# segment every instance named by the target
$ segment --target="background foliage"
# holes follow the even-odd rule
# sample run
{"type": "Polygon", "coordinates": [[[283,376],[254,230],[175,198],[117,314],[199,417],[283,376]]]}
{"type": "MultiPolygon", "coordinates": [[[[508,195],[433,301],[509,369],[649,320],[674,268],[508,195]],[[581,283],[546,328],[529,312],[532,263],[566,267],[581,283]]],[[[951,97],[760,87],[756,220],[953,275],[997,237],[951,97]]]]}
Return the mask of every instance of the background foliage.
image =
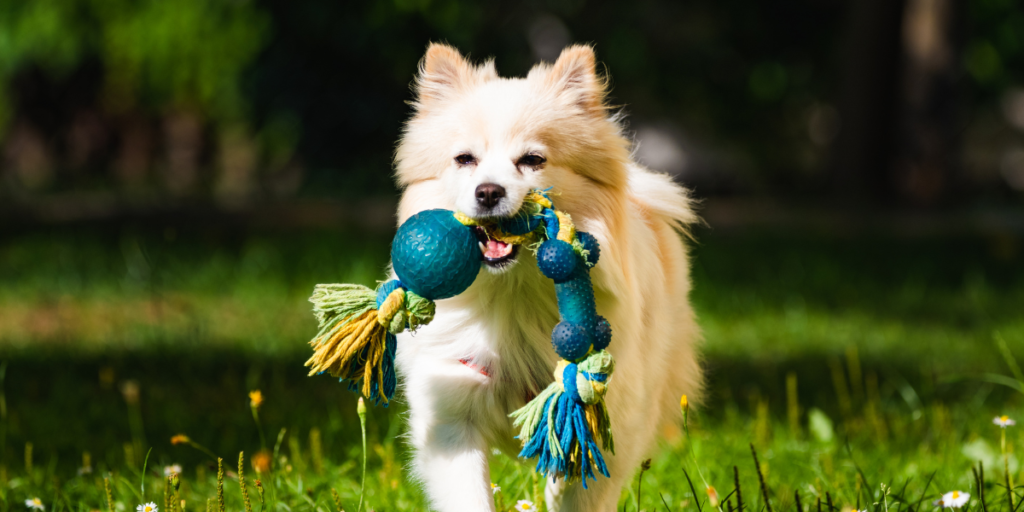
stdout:
{"type": "Polygon", "coordinates": [[[449,0],[339,3],[323,1],[191,0],[171,4],[149,0],[43,0],[0,3],[0,135],[5,147],[3,194],[23,202],[59,190],[116,190],[123,197],[183,196],[259,200],[306,195],[350,198],[352,190],[392,195],[389,173],[393,142],[407,111],[408,85],[428,41],[447,41],[478,60],[494,56],[503,75],[522,75],[538,60],[553,60],[562,46],[576,40],[593,43],[613,82],[613,101],[627,110],[643,157],[709,195],[781,195],[799,201],[843,193],[835,175],[846,137],[858,152],[882,151],[882,174],[893,174],[857,200],[871,202],[886,198],[910,204],[963,204],[971,198],[1017,204],[1020,173],[1002,159],[1024,144],[1024,102],[1019,101],[1024,11],[1011,0],[946,1],[905,0],[887,14],[839,0],[772,3],[643,0],[630,5],[579,0],[510,3],[449,0]],[[954,133],[939,174],[949,174],[938,194],[898,189],[900,154],[928,152],[900,133],[923,117],[954,133]],[[918,111],[906,86],[918,79],[943,84],[937,105],[918,111]],[[916,37],[940,53],[941,66],[914,75],[916,37]],[[881,140],[859,132],[859,116],[876,111],[871,119],[886,120],[881,140]],[[863,29],[888,42],[874,53],[857,38],[863,29]],[[877,82],[882,93],[859,103],[855,89],[869,89],[877,82]],[[195,167],[196,177],[174,178],[180,166],[195,167]],[[950,111],[939,118],[928,117],[933,110],[950,111]],[[879,54],[893,56],[892,67],[879,54]]]}
{"type": "MultiPolygon", "coordinates": [[[[267,493],[259,512],[326,512],[358,502],[362,449],[353,395],[329,378],[308,378],[303,366],[314,324],[307,298],[315,282],[376,282],[387,263],[395,196],[390,167],[418,61],[429,41],[448,41],[476,60],[494,57],[501,75],[521,75],[571,42],[594,43],[640,160],[694,189],[706,222],[692,240],[693,303],[705,334],[706,402],[688,412],[690,435],[667,431],[648,472],[638,472],[620,498],[620,509],[692,510],[708,506],[710,484],[724,497],[742,486],[746,510],[792,510],[799,491],[804,510],[931,511],[935,499],[954,488],[972,493],[969,510],[1012,510],[1022,503],[1021,429],[1008,429],[1005,452],[991,417],[1005,413],[1020,420],[1024,383],[1013,363],[1024,358],[1021,194],[1024,178],[1024,7],[1010,0],[687,0],[478,2],[459,0],[392,0],[365,2],[257,0],[0,0],[0,512],[23,510],[24,501],[39,496],[49,512],[126,511],[153,500],[166,512],[164,466],[182,464],[181,510],[201,510],[216,493],[216,463],[206,453],[170,439],[181,432],[225,460],[227,508],[244,509],[235,454],[245,450],[247,482],[259,476],[267,493]],[[257,388],[266,399],[254,415],[247,394],[257,388]],[[113,504],[106,502],[103,478],[112,482],[113,504]]],[[[408,475],[401,399],[392,408],[369,411],[367,502],[374,510],[424,510],[425,498],[408,475]]],[[[502,508],[537,497],[538,481],[512,454],[493,454],[490,465],[502,508]]]]}

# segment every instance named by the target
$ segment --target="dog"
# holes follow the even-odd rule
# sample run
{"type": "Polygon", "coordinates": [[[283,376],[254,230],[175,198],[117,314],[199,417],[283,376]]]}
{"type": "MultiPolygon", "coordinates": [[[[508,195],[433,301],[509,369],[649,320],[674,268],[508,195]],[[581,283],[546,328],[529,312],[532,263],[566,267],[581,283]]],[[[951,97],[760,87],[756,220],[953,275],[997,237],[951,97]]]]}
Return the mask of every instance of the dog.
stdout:
{"type": "MultiPolygon", "coordinates": [[[[476,219],[515,215],[530,189],[547,189],[556,207],[570,214],[578,229],[593,234],[600,243],[600,261],[591,270],[598,312],[610,322],[614,334],[609,349],[617,361],[606,398],[615,438],[615,453],[604,452],[611,477],[588,483],[588,487],[549,478],[544,492],[549,511],[614,511],[622,488],[654,446],[665,427],[679,426],[681,394],[696,401],[703,384],[697,349],[701,335],[688,299],[690,287],[688,258],[684,240],[688,227],[697,221],[688,192],[668,176],[648,170],[632,160],[630,140],[625,137],[621,119],[606,103],[607,80],[597,73],[595,53],[590,46],[568,46],[553,64],[536,64],[525,78],[499,78],[492,60],[476,66],[449,45],[431,44],[421,62],[414,86],[413,113],[406,124],[395,155],[396,180],[402,191],[397,214],[399,224],[418,212],[436,208],[455,210],[476,219]]],[[[426,491],[433,508],[443,512],[494,511],[488,460],[494,448],[515,456],[521,447],[509,416],[552,382],[557,356],[551,343],[551,330],[559,320],[554,285],[540,273],[529,248],[488,240],[480,244],[484,262],[475,283],[461,295],[437,302],[435,319],[428,325],[399,336],[396,366],[402,391],[408,403],[409,441],[413,450],[411,469],[426,491]]]]}

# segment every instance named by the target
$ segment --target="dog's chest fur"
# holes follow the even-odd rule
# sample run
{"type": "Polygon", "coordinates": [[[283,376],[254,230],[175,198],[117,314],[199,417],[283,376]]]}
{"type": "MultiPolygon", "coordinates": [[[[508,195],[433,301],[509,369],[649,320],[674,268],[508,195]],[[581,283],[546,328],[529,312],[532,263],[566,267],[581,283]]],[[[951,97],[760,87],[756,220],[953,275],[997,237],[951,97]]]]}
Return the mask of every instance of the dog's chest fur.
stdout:
{"type": "Polygon", "coordinates": [[[464,416],[493,432],[498,445],[508,444],[510,423],[508,415],[542,390],[553,380],[552,371],[557,358],[551,346],[551,330],[558,321],[557,303],[553,283],[538,272],[533,255],[523,249],[515,266],[500,274],[482,271],[471,288],[455,298],[438,301],[436,316],[431,323],[399,342],[398,368],[406,383],[406,393],[420,393],[413,386],[424,385],[449,397],[434,403],[441,408],[437,414],[455,421],[464,416]]]}

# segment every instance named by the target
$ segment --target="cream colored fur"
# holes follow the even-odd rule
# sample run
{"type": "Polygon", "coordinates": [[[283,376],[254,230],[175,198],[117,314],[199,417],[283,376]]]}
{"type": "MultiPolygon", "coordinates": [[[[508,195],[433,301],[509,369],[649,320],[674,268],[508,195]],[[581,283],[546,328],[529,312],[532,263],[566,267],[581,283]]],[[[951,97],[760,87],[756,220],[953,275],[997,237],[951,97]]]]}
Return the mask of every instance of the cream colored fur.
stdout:
{"type": "MultiPolygon", "coordinates": [[[[609,348],[617,362],[606,399],[616,439],[616,455],[605,454],[612,478],[599,477],[589,488],[549,481],[546,494],[551,511],[613,511],[622,487],[653,448],[664,426],[679,423],[679,397],[685,393],[695,400],[703,381],[695,347],[701,336],[689,303],[689,267],[681,232],[696,220],[686,191],[666,176],[641,167],[630,159],[630,143],[605,105],[606,83],[596,74],[594,51],[585,45],[567,48],[553,65],[536,65],[525,79],[499,78],[491,61],[475,67],[450,46],[432,44],[425,55],[416,84],[417,100],[396,155],[397,181],[404,190],[398,213],[399,224],[418,211],[434,208],[458,210],[472,216],[511,214],[518,209],[528,189],[548,188],[557,207],[570,213],[578,228],[593,234],[601,244],[600,262],[592,269],[598,312],[611,322],[614,337],[609,348]],[[482,183],[500,184],[508,194],[493,211],[480,212],[473,191],[482,183]],[[525,153],[541,155],[547,162],[535,168],[516,164],[525,153]],[[468,152],[477,159],[473,166],[460,165],[454,158],[468,152]]],[[[437,302],[437,315],[430,325],[399,337],[398,372],[409,407],[409,438],[414,451],[412,466],[437,511],[493,511],[488,458],[493,447],[515,456],[520,448],[508,415],[552,381],[556,356],[549,335],[558,318],[553,282],[540,274],[530,252],[520,249],[517,262],[504,270],[484,266],[474,284],[462,295],[437,302]],[[459,362],[463,357],[489,368],[489,377],[459,362]]]]}

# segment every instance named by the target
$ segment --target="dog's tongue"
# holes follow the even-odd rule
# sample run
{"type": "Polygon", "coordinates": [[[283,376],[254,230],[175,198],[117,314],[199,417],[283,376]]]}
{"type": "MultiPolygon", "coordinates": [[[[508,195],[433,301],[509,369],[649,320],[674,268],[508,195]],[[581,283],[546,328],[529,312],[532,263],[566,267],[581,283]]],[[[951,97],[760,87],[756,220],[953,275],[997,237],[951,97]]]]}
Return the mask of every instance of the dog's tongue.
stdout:
{"type": "Polygon", "coordinates": [[[484,256],[489,259],[497,259],[509,255],[512,249],[512,245],[492,239],[487,241],[484,252],[484,256]]]}

